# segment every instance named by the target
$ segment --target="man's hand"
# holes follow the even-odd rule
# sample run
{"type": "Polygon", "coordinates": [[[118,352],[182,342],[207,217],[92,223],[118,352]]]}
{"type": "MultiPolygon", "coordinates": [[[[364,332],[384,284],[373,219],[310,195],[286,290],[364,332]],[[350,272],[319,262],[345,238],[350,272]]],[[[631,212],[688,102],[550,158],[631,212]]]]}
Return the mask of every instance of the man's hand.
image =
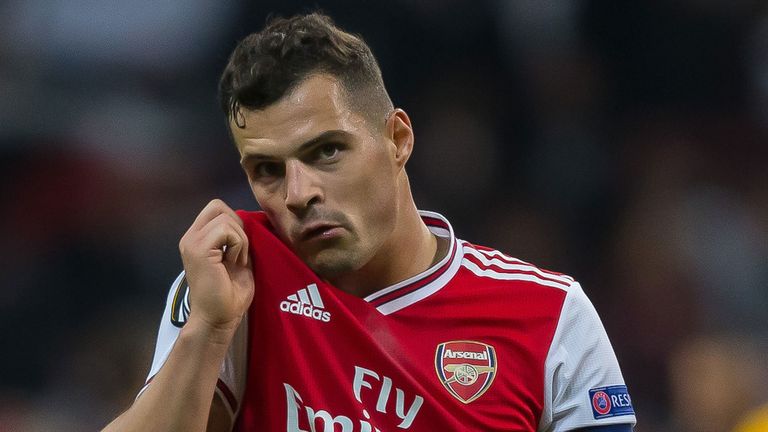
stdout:
{"type": "Polygon", "coordinates": [[[243,228],[243,222],[232,209],[220,200],[212,200],[202,211],[180,241],[179,246],[189,288],[191,309],[189,319],[175,341],[166,361],[147,388],[128,410],[105,427],[104,432],[183,431],[231,431],[231,420],[219,397],[214,396],[219,372],[233,337],[252,300],[254,292],[254,280],[249,258],[248,240],[243,228]]]}
{"type": "Polygon", "coordinates": [[[248,239],[243,228],[243,222],[235,212],[221,200],[215,199],[204,208],[180,241],[179,247],[190,290],[191,308],[188,325],[202,326],[207,330],[217,333],[222,331],[226,334],[235,331],[251,302],[254,290],[254,280],[249,258],[248,239]]]}

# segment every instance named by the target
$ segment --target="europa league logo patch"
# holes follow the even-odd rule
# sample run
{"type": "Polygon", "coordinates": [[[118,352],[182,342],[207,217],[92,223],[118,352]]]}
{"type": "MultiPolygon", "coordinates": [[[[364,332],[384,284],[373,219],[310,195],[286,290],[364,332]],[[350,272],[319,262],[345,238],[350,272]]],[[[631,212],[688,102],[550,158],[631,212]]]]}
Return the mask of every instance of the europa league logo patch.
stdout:
{"type": "Polygon", "coordinates": [[[467,404],[477,399],[488,390],[493,382],[497,368],[497,362],[495,350],[492,346],[477,341],[450,341],[438,345],[435,357],[435,366],[438,377],[449,393],[462,402],[467,404]]]}
{"type": "Polygon", "coordinates": [[[182,328],[188,320],[190,312],[190,293],[189,286],[184,275],[184,277],[180,277],[177,283],[174,287],[174,296],[172,302],[170,319],[172,324],[178,328],[182,328]]]}

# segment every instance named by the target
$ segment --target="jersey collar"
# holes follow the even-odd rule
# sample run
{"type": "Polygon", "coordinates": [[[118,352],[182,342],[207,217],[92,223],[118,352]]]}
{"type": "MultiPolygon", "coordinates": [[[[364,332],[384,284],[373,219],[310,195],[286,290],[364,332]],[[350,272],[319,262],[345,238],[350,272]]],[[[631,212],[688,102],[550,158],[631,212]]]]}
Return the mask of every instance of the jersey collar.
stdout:
{"type": "Polygon", "coordinates": [[[437,263],[425,271],[408,279],[391,286],[382,289],[364,298],[364,300],[375,306],[380,313],[388,315],[407,307],[437,292],[449,282],[460,268],[463,254],[450,224],[446,218],[437,213],[426,211],[419,211],[420,216],[431,232],[435,235],[450,239],[448,253],[437,263]]]}

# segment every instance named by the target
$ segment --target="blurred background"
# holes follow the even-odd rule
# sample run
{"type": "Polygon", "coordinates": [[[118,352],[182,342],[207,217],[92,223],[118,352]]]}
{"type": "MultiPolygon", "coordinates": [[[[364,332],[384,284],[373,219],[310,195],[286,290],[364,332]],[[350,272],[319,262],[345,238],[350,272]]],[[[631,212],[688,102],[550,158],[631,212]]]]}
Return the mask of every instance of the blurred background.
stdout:
{"type": "Polygon", "coordinates": [[[411,115],[418,141],[408,169],[419,207],[445,213],[459,236],[579,279],[601,315],[623,368],[640,422],[635,431],[730,432],[751,411],[768,402],[768,6],[761,0],[678,0],[645,2],[605,0],[476,0],[303,1],[5,0],[0,3],[0,413],[0,431],[96,431],[130,404],[146,376],[168,287],[182,267],[176,244],[200,209],[215,196],[237,208],[256,209],[216,102],[217,78],[237,40],[262,27],[268,14],[288,15],[321,7],[346,29],[362,34],[379,58],[392,99],[411,115]]]}

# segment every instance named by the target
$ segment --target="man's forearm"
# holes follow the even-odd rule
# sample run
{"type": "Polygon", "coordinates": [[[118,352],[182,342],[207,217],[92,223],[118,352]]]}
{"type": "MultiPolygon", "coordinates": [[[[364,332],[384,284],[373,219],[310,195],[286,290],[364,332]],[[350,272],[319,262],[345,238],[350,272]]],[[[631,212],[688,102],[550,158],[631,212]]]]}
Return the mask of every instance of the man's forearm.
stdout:
{"type": "MultiPolygon", "coordinates": [[[[205,431],[220,368],[232,338],[234,331],[213,331],[195,322],[189,321],[181,332],[166,362],[154,378],[148,387],[130,408],[106,427],[103,432],[162,431],[205,431]]],[[[219,418],[211,419],[209,431],[227,431],[231,428],[229,418],[219,418]]]]}

